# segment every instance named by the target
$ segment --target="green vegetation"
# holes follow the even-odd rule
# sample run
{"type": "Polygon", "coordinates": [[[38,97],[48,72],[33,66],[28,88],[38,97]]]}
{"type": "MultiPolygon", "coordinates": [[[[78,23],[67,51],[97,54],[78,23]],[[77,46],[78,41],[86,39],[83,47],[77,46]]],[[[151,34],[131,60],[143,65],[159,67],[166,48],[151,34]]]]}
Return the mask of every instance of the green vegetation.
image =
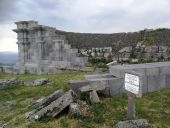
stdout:
{"type": "MultiPolygon", "coordinates": [[[[0,122],[9,124],[9,126],[16,128],[81,128],[112,128],[118,121],[122,120],[126,120],[127,108],[127,98],[126,96],[107,98],[101,98],[102,102],[98,104],[90,104],[90,108],[93,114],[88,116],[78,115],[74,117],[70,117],[69,115],[65,114],[57,118],[51,119],[53,118],[45,118],[40,121],[32,123],[25,119],[25,113],[33,109],[33,103],[29,104],[23,104],[23,100],[24,101],[29,98],[36,100],[44,96],[48,95],[58,89],[61,88],[68,90],[68,80],[75,79],[84,79],[84,73],[74,73],[70,74],[65,74],[43,75],[32,75],[28,74],[24,75],[18,75],[0,74],[0,78],[7,78],[16,76],[20,79],[25,80],[30,80],[44,77],[48,78],[54,82],[54,86],[48,86],[26,87],[21,87],[23,86],[10,88],[8,89],[0,90],[0,122]],[[11,107],[5,103],[8,101],[15,101],[16,103],[11,107]]],[[[168,128],[170,125],[170,89],[165,89],[160,92],[156,92],[143,95],[143,97],[137,99],[137,118],[145,118],[157,128],[168,128]]],[[[82,95],[82,98],[86,99],[85,95],[82,95]]]]}
{"type": "Polygon", "coordinates": [[[107,70],[108,66],[106,64],[112,61],[112,59],[111,58],[107,58],[109,59],[102,57],[104,58],[91,57],[87,60],[92,64],[93,67],[94,65],[94,68],[106,68],[107,70]]]}

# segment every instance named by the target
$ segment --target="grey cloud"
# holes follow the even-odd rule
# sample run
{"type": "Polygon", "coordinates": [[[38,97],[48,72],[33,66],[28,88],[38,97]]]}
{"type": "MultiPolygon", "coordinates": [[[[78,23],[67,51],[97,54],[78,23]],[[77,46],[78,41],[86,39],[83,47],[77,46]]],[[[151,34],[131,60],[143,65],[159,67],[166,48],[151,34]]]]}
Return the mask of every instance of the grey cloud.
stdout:
{"type": "Polygon", "coordinates": [[[137,0],[88,0],[73,0],[75,1],[67,0],[17,0],[13,1],[9,0],[0,0],[0,9],[1,15],[0,22],[8,21],[27,20],[38,20],[40,23],[48,25],[55,26],[59,29],[70,31],[91,32],[110,32],[135,31],[149,27],[149,28],[162,26],[163,24],[170,25],[170,23],[168,24],[170,12],[169,5],[170,7],[170,1],[168,0],[137,0]]]}

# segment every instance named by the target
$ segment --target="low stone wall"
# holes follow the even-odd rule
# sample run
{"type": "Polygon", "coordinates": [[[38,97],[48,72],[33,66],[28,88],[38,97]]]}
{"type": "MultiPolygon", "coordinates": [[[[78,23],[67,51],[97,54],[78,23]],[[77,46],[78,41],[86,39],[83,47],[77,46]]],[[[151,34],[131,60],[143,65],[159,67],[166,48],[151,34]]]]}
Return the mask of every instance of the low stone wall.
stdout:
{"type": "Polygon", "coordinates": [[[88,84],[96,84],[94,83],[98,84],[103,85],[105,86],[105,90],[103,92],[105,95],[110,96],[119,96],[125,93],[126,92],[124,88],[124,79],[122,78],[118,78],[113,76],[109,74],[105,74],[101,75],[87,75],[85,76],[86,80],[90,83],[88,84]]]}
{"type": "Polygon", "coordinates": [[[83,67],[79,68],[81,67],[66,67],[62,68],[54,66],[53,68],[52,66],[50,67],[51,66],[45,67],[34,67],[36,66],[25,67],[19,66],[21,67],[15,66],[17,67],[7,67],[3,66],[5,67],[0,67],[0,73],[18,74],[23,74],[27,73],[34,74],[49,74],[62,73],[66,73],[81,72],[92,72],[93,70],[93,68],[83,67]]]}
{"type": "Polygon", "coordinates": [[[162,89],[169,88],[170,88],[170,62],[158,62],[160,63],[155,63],[139,64],[125,65],[121,65],[111,66],[110,69],[110,74],[98,75],[89,75],[85,76],[86,80],[90,83],[88,84],[94,84],[94,83],[103,85],[106,87],[105,92],[106,95],[110,95],[111,96],[115,95],[118,96],[126,93],[126,91],[124,88],[124,77],[126,72],[131,71],[139,72],[139,73],[143,74],[143,85],[142,92],[144,93],[158,91],[162,89]]]}
{"type": "Polygon", "coordinates": [[[125,72],[130,71],[135,71],[140,73],[144,75],[143,78],[144,85],[143,88],[143,92],[149,92],[158,91],[164,88],[169,88],[170,86],[170,62],[160,62],[156,63],[152,63],[142,64],[122,65],[119,65],[110,67],[110,74],[112,74],[112,75],[120,78],[124,78],[125,72]]]}

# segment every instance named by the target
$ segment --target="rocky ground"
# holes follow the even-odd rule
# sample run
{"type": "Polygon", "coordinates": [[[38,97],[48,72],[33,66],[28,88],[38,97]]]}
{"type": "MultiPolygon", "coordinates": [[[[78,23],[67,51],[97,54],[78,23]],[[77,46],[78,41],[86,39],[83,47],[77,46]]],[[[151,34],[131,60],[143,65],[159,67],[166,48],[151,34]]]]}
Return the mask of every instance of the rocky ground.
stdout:
{"type": "MultiPolygon", "coordinates": [[[[25,127],[34,128],[57,128],[67,128],[71,127],[76,128],[82,127],[83,128],[91,128],[95,127],[102,128],[112,128],[116,126],[120,126],[130,122],[118,122],[128,120],[126,119],[127,109],[127,96],[117,97],[107,97],[98,95],[98,90],[102,90],[102,88],[99,88],[95,85],[92,87],[87,86],[79,89],[83,94],[83,95],[77,95],[68,87],[69,80],[78,79],[83,79],[84,74],[67,74],[45,75],[16,75],[0,74],[0,79],[9,79],[17,77],[17,80],[27,82],[39,80],[43,80],[40,78],[47,78],[52,85],[48,85],[47,83],[36,85],[26,85],[14,86],[3,89],[0,89],[0,126],[12,128],[27,128],[25,127]],[[96,96],[98,97],[99,102],[95,102],[96,96]],[[84,91],[86,94],[84,95],[84,91]]],[[[170,106],[169,101],[170,97],[169,96],[170,90],[166,89],[158,92],[147,94],[142,97],[137,99],[136,107],[137,111],[137,119],[145,119],[155,127],[165,128],[169,126],[170,115],[169,110],[170,106]]],[[[132,121],[129,121],[133,124],[139,124],[132,121]]]]}

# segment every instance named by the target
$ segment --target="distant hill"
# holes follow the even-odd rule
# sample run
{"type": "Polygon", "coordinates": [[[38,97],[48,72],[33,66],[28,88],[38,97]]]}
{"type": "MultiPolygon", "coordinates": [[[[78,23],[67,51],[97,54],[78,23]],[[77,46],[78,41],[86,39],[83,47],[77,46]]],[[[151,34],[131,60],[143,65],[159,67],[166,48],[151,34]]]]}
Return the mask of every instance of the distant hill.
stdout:
{"type": "Polygon", "coordinates": [[[16,52],[0,52],[0,66],[12,66],[16,64],[18,60],[18,53],[16,52]]]}
{"type": "Polygon", "coordinates": [[[113,44],[120,41],[122,42],[124,46],[136,45],[137,42],[148,39],[150,40],[151,38],[155,43],[157,45],[161,45],[165,46],[170,45],[170,29],[166,28],[160,28],[156,29],[146,29],[136,32],[118,33],[107,34],[93,33],[82,33],[66,32],[58,30],[56,30],[57,35],[58,34],[65,35],[66,37],[66,38],[73,48],[84,48],[101,47],[109,47],[113,46],[113,44]]]}

